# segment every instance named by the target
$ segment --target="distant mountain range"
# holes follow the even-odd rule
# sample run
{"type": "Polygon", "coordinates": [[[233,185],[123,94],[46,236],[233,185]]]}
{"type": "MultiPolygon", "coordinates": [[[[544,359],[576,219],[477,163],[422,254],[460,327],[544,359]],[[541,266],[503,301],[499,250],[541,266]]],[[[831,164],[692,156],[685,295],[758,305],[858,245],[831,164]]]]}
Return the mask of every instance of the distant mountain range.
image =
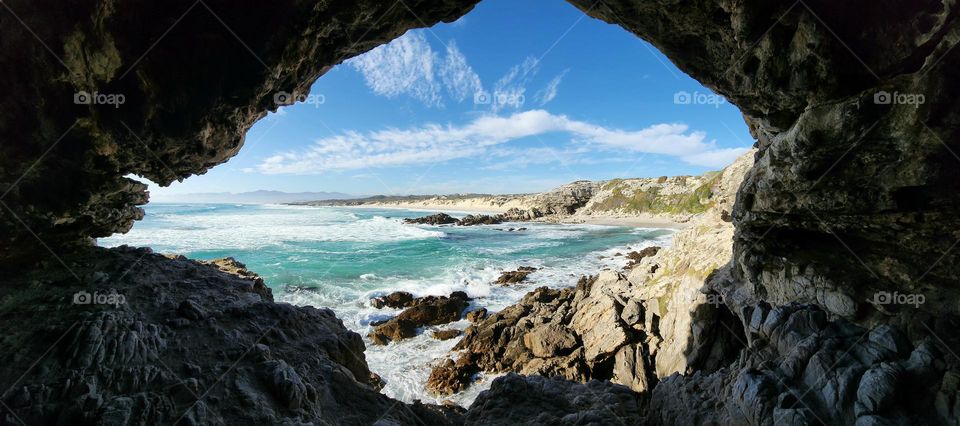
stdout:
{"type": "Polygon", "coordinates": [[[151,201],[156,202],[201,203],[229,203],[252,204],[291,203],[310,201],[336,199],[351,199],[357,197],[349,194],[334,192],[305,192],[291,193],[269,190],[258,190],[258,191],[234,193],[227,192],[205,193],[193,193],[151,197],[151,201]]]}

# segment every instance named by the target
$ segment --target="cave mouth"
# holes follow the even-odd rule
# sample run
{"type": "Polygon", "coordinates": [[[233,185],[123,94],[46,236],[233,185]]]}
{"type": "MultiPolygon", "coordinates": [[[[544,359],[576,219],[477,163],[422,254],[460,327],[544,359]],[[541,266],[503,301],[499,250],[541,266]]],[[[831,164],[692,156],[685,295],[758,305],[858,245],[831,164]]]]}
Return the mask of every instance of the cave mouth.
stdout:
{"type": "MultiPolygon", "coordinates": [[[[277,105],[274,95],[281,91],[299,97],[332,66],[397,37],[410,28],[457,20],[477,4],[473,1],[337,4],[294,1],[239,6],[220,0],[158,5],[101,3],[90,0],[54,8],[43,2],[4,2],[0,62],[12,77],[0,80],[6,96],[0,99],[2,144],[0,264],[13,284],[4,293],[30,288],[7,301],[23,353],[1,355],[4,364],[65,376],[12,388],[2,395],[7,413],[40,423],[51,422],[63,413],[87,412],[89,418],[179,418],[226,423],[243,414],[193,400],[188,394],[204,391],[163,372],[157,382],[141,380],[158,402],[128,399],[129,387],[102,377],[116,377],[110,365],[86,363],[135,335],[149,338],[141,348],[161,349],[175,343],[181,353],[210,353],[197,340],[216,341],[228,335],[245,344],[229,350],[259,349],[241,370],[258,374],[232,384],[245,391],[266,383],[272,394],[245,394],[244,404],[280,400],[288,407],[326,408],[325,415],[349,415],[298,382],[290,365],[322,364],[306,378],[309,383],[348,383],[365,374],[365,361],[345,352],[359,347],[349,332],[327,341],[310,340],[325,350],[300,359],[287,334],[278,336],[255,320],[273,319],[302,340],[339,330],[330,313],[267,303],[241,305],[252,298],[270,301],[255,279],[236,282],[209,268],[132,249],[100,250],[101,256],[87,257],[90,240],[128,229],[143,214],[136,206],[146,203],[144,186],[122,176],[137,175],[165,184],[210,170],[238,153],[247,130],[277,105]],[[98,317],[109,333],[80,317],[81,308],[61,309],[64,289],[99,281],[112,262],[149,263],[153,280],[132,288],[146,304],[164,290],[172,267],[222,279],[230,293],[203,295],[241,304],[230,309],[235,328],[171,340],[157,331],[200,323],[209,313],[186,295],[139,311],[140,317],[113,312],[98,317]],[[50,351],[44,340],[58,341],[71,334],[79,349],[50,351]],[[174,387],[190,407],[182,414],[164,394],[174,387]],[[32,304],[49,307],[41,315],[14,309],[32,304]],[[55,387],[61,395],[82,395],[67,403],[50,398],[55,387]],[[105,103],[87,101],[81,92],[106,94],[105,103]],[[110,106],[109,95],[123,94],[125,108],[110,106]],[[276,360],[256,342],[267,342],[273,353],[296,356],[276,360]],[[45,274],[61,266],[63,276],[51,281],[45,274]],[[174,310],[189,321],[164,322],[174,310]],[[93,413],[92,401],[108,401],[93,413]]],[[[809,329],[826,324],[829,331],[847,333],[853,328],[835,325],[838,318],[869,328],[897,355],[919,351],[919,359],[937,359],[931,368],[921,365],[922,395],[914,395],[929,416],[942,423],[960,417],[955,408],[932,402],[956,397],[955,358],[939,359],[935,349],[955,340],[958,291],[956,164],[959,136],[953,119],[959,88],[949,71],[960,65],[955,6],[935,0],[897,4],[895,12],[877,12],[866,3],[786,2],[697,3],[678,10],[672,2],[570,1],[588,15],[622,27],[653,44],[682,70],[740,107],[758,146],[757,163],[748,173],[729,219],[736,223],[729,301],[744,304],[766,299],[779,308],[751,315],[763,333],[788,313],[798,319],[782,323],[809,329]],[[813,257],[791,239],[799,235],[816,235],[815,241],[838,240],[813,257]],[[924,304],[890,306],[877,292],[927,296],[924,304]],[[906,339],[887,326],[906,328],[906,339]],[[830,257],[829,269],[816,261],[830,257]]],[[[778,373],[768,369],[740,376],[747,401],[723,401],[729,412],[689,410],[688,401],[717,401],[716,395],[731,395],[730,381],[706,389],[698,378],[677,377],[653,394],[651,414],[668,424],[706,415],[716,422],[772,418],[778,373]],[[702,388],[711,395],[690,394],[702,388]]],[[[916,412],[893,404],[864,414],[877,400],[898,401],[884,391],[892,386],[876,386],[855,408],[849,399],[816,406],[831,418],[902,421],[916,412]]],[[[788,396],[778,415],[813,422],[788,396]]],[[[392,419],[412,423],[426,412],[401,404],[392,419]]],[[[368,394],[381,403],[367,423],[385,418],[396,403],[368,394]]],[[[175,367],[202,378],[208,372],[178,362],[175,367]]],[[[19,383],[20,368],[4,371],[4,382],[19,383]]],[[[196,275],[183,278],[184,289],[197,285],[196,275]]],[[[147,350],[131,362],[152,363],[147,350]]]]}
{"type": "MultiPolygon", "coordinates": [[[[622,28],[590,19],[565,2],[551,8],[487,2],[453,23],[408,31],[388,43],[333,67],[302,95],[278,91],[273,100],[281,107],[255,123],[245,135],[244,147],[227,163],[164,189],[148,181],[151,200],[144,208],[147,216],[127,232],[99,239],[100,247],[141,246],[205,261],[231,256],[262,277],[278,301],[333,309],[350,329],[366,337],[377,323],[398,314],[396,309],[371,309],[370,299],[401,290],[417,296],[446,296],[462,290],[474,298],[469,309],[488,308],[492,313],[517,301],[531,284],[507,289],[489,285],[498,279],[496,271],[535,265],[532,283],[555,287],[574,286],[577,276],[595,274],[603,267],[623,268],[629,260],[614,253],[629,253],[667,238],[668,231],[641,228],[561,229],[521,223],[465,231],[399,224],[427,213],[374,205],[360,210],[326,206],[312,209],[284,205],[378,194],[397,197],[430,194],[514,194],[546,192],[575,181],[610,182],[628,188],[631,179],[686,175],[695,180],[703,173],[723,168],[745,149],[750,136],[737,109],[668,63],[662,55],[622,28]],[[518,22],[533,22],[547,14],[552,20],[494,38],[489,35],[518,22]],[[632,140],[636,148],[625,148],[606,133],[632,140]],[[671,142],[690,145],[689,149],[658,151],[671,142]],[[619,52],[629,50],[635,54],[626,59],[619,52]],[[591,43],[605,49],[584,50],[591,43]]],[[[434,339],[429,328],[410,341],[384,348],[367,340],[366,360],[387,382],[385,394],[403,400],[443,401],[410,383],[425,380],[431,364],[445,356],[450,345],[434,339]]],[[[557,214],[570,215],[588,204],[589,198],[567,203],[557,214]]],[[[420,206],[462,217],[464,206],[420,206]]],[[[454,396],[466,407],[482,387],[454,396]]],[[[463,329],[463,324],[440,326],[442,332],[463,329]]]]}

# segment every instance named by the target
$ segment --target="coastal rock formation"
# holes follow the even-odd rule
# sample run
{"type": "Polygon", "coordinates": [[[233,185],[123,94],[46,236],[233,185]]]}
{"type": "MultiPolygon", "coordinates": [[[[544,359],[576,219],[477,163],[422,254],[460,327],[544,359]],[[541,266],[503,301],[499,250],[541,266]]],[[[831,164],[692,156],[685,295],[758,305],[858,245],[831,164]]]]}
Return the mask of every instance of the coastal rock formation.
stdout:
{"type": "Polygon", "coordinates": [[[370,305],[378,309],[381,309],[385,307],[396,309],[404,308],[412,306],[416,303],[416,300],[411,293],[404,291],[396,291],[384,296],[375,297],[370,300],[370,305]]]}
{"type": "Polygon", "coordinates": [[[528,294],[517,304],[511,306],[468,328],[464,337],[453,350],[462,352],[456,362],[451,360],[434,369],[432,376],[445,377],[444,381],[428,382],[428,389],[441,394],[467,386],[475,371],[497,372],[512,371],[527,375],[533,374],[562,377],[571,380],[582,382],[592,379],[609,380],[626,385],[638,392],[646,391],[649,382],[644,365],[649,364],[647,352],[642,345],[646,337],[646,328],[640,317],[620,314],[628,311],[617,294],[630,286],[625,276],[607,270],[593,279],[582,278],[576,288],[557,290],[540,288],[528,294]],[[450,383],[452,378],[466,380],[453,387],[450,383]]]}
{"type": "Polygon", "coordinates": [[[463,226],[486,225],[492,225],[502,223],[505,219],[500,215],[467,215],[458,221],[456,225],[463,226]]]}
{"type": "Polygon", "coordinates": [[[645,258],[653,256],[657,254],[662,247],[656,246],[651,246],[640,250],[639,252],[635,251],[630,252],[625,256],[631,261],[626,265],[625,269],[631,269],[641,262],[645,258]]]}
{"type": "Polygon", "coordinates": [[[381,420],[405,424],[451,424],[440,407],[401,404],[377,392],[378,385],[366,364],[362,337],[346,329],[331,310],[274,303],[269,288],[263,287],[261,279],[232,259],[201,262],[155,254],[148,249],[120,248],[112,249],[90,248],[60,258],[68,268],[47,267],[4,277],[0,314],[4,319],[4,346],[13,349],[0,352],[0,362],[9,367],[0,370],[4,393],[0,397],[4,407],[0,424],[55,424],[63,422],[85,424],[270,424],[322,422],[368,425],[381,420]]]}
{"type": "Polygon", "coordinates": [[[459,220],[444,213],[439,213],[418,218],[408,218],[403,220],[404,223],[411,224],[441,225],[452,224],[459,224],[459,220]]]}
{"type": "Polygon", "coordinates": [[[454,329],[449,329],[447,330],[436,330],[432,332],[432,336],[436,339],[441,340],[447,340],[455,338],[461,336],[461,331],[454,329]]]}
{"type": "Polygon", "coordinates": [[[376,326],[369,336],[373,343],[383,346],[391,341],[398,341],[415,336],[418,328],[430,325],[440,325],[460,320],[463,312],[469,304],[469,299],[465,292],[454,292],[449,297],[441,296],[428,296],[416,299],[412,306],[393,318],[380,325],[376,326]]]}
{"type": "Polygon", "coordinates": [[[530,425],[641,424],[643,420],[643,408],[636,395],[626,387],[596,380],[583,384],[537,376],[522,377],[511,373],[494,381],[490,389],[480,394],[465,416],[465,423],[469,425],[530,425]]]}
{"type": "Polygon", "coordinates": [[[501,275],[494,283],[502,285],[516,284],[525,281],[529,275],[538,269],[534,267],[524,266],[520,266],[514,271],[504,271],[501,275]]]}
{"type": "Polygon", "coordinates": [[[744,311],[748,346],[736,362],[712,373],[700,372],[685,376],[674,374],[662,380],[651,400],[649,421],[660,424],[948,424],[960,417],[955,401],[957,390],[950,378],[957,377],[955,371],[945,375],[946,359],[933,340],[928,339],[913,345],[899,329],[888,326],[865,329],[842,320],[827,321],[828,313],[812,305],[790,305],[778,307],[761,304],[744,311]]]}

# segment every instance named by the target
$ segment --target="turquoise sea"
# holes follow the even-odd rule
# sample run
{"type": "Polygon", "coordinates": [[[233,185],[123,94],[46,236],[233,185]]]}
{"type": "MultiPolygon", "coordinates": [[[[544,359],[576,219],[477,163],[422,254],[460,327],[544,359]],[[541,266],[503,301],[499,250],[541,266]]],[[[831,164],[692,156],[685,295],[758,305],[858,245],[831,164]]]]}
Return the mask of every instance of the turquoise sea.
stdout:
{"type": "MultiPolygon", "coordinates": [[[[146,217],[127,234],[119,234],[98,240],[101,246],[149,246],[158,252],[182,254],[190,258],[203,259],[232,256],[263,277],[278,301],[333,309],[348,327],[366,337],[370,321],[389,318],[400,311],[373,309],[367,302],[372,297],[403,289],[417,296],[444,295],[461,289],[474,298],[473,305],[496,311],[513,303],[538,286],[562,287],[574,285],[580,275],[593,274],[603,268],[622,268],[627,261],[613,254],[670,242],[671,230],[588,225],[564,225],[537,223],[511,223],[472,227],[403,225],[402,218],[419,217],[433,212],[389,209],[223,204],[151,204],[146,205],[146,217]],[[507,287],[491,285],[503,270],[512,270],[521,265],[542,268],[529,276],[531,282],[507,287]]],[[[384,347],[367,343],[366,356],[371,369],[388,381],[383,393],[402,400],[439,401],[423,390],[432,362],[444,356],[457,340],[436,341],[427,329],[418,337],[384,347]]],[[[466,405],[489,384],[489,377],[462,394],[448,399],[466,405]]],[[[436,328],[466,328],[466,320],[436,328]]],[[[457,217],[468,212],[445,212],[457,217]]]]}

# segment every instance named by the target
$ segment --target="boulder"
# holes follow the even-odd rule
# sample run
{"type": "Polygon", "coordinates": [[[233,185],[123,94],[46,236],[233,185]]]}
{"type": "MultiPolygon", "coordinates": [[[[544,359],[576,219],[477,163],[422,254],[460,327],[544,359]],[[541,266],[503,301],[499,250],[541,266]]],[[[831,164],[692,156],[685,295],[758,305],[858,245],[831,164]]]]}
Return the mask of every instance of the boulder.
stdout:
{"type": "Polygon", "coordinates": [[[488,312],[486,308],[479,308],[466,313],[465,318],[472,323],[477,323],[483,320],[487,317],[488,312]]]}
{"type": "Polygon", "coordinates": [[[475,367],[471,354],[465,354],[456,361],[448,358],[432,370],[426,385],[428,390],[439,395],[448,395],[459,392],[468,386],[472,381],[473,376],[480,370],[475,367]]]}
{"type": "Polygon", "coordinates": [[[412,306],[416,301],[411,293],[404,291],[397,291],[386,295],[372,298],[370,301],[371,306],[380,309],[386,307],[396,309],[404,308],[412,306]]]}
{"type": "Polygon", "coordinates": [[[626,267],[626,269],[631,269],[641,262],[644,258],[654,256],[660,251],[661,247],[657,246],[650,246],[652,247],[647,247],[639,251],[633,251],[629,252],[626,256],[630,261],[626,267]]]}
{"type": "Polygon", "coordinates": [[[522,376],[510,373],[493,381],[490,389],[481,393],[466,414],[466,425],[584,425],[643,424],[643,407],[634,393],[627,387],[606,381],[593,380],[583,384],[558,379],[539,376],[522,376]]]}
{"type": "Polygon", "coordinates": [[[438,213],[436,214],[430,215],[418,218],[407,218],[402,221],[407,224],[441,225],[454,224],[459,222],[457,219],[444,213],[438,213]]]}
{"type": "Polygon", "coordinates": [[[441,340],[447,340],[455,338],[461,335],[463,333],[459,330],[455,329],[450,329],[446,330],[436,330],[432,332],[432,336],[436,339],[441,340]]]}
{"type": "Polygon", "coordinates": [[[524,346],[532,352],[534,356],[541,358],[549,358],[557,356],[561,356],[569,354],[578,344],[577,337],[573,331],[565,327],[555,324],[546,324],[535,328],[523,335],[524,346]]]}
{"type": "Polygon", "coordinates": [[[454,292],[450,297],[440,296],[429,296],[417,299],[415,304],[402,312],[397,316],[378,326],[368,335],[374,344],[383,345],[391,341],[398,341],[415,336],[419,327],[444,324],[459,320],[463,311],[469,304],[467,295],[463,292],[454,292]]]}
{"type": "Polygon", "coordinates": [[[506,285],[519,283],[525,281],[531,273],[537,270],[537,268],[526,266],[520,266],[516,271],[506,271],[502,273],[500,277],[496,280],[496,284],[506,285]]]}
{"type": "Polygon", "coordinates": [[[499,224],[503,222],[504,220],[502,216],[498,215],[490,216],[492,215],[467,215],[458,221],[456,225],[463,226],[490,225],[499,224]]]}

